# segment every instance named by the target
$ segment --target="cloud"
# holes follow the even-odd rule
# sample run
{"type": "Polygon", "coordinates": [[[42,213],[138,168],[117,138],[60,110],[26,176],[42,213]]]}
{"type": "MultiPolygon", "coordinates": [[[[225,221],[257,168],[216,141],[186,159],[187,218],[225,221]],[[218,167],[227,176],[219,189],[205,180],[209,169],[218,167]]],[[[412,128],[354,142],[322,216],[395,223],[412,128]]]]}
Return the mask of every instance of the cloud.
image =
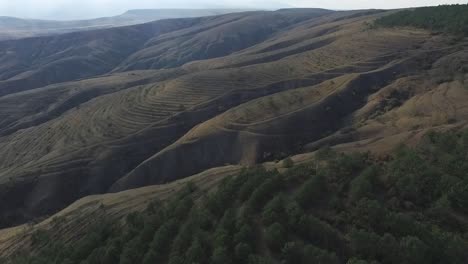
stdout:
{"type": "Polygon", "coordinates": [[[155,8],[256,8],[272,9],[287,7],[317,7],[333,9],[354,9],[377,8],[393,8],[413,6],[434,5],[446,3],[463,3],[463,1],[451,0],[414,0],[410,1],[404,0],[316,0],[235,0],[0,0],[0,15],[21,17],[38,18],[69,19],[86,18],[116,15],[130,9],[155,8]]]}

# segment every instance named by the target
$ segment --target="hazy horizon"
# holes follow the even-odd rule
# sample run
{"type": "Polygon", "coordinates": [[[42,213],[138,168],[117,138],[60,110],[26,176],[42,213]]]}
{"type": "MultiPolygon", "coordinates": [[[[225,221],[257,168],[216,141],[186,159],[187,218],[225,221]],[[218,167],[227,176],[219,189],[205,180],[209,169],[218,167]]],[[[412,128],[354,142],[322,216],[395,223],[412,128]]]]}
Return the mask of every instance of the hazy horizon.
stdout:
{"type": "Polygon", "coordinates": [[[82,0],[78,2],[73,0],[0,0],[0,16],[7,16],[24,18],[47,19],[63,20],[84,19],[119,15],[128,10],[137,9],[237,9],[265,9],[269,10],[283,8],[320,8],[340,10],[359,9],[369,9],[373,8],[384,9],[388,9],[447,4],[463,4],[467,1],[451,0],[417,0],[413,1],[397,0],[392,1],[376,0],[347,0],[343,1],[331,0],[280,0],[276,1],[260,0],[160,0],[156,1],[152,0],[82,0]]]}

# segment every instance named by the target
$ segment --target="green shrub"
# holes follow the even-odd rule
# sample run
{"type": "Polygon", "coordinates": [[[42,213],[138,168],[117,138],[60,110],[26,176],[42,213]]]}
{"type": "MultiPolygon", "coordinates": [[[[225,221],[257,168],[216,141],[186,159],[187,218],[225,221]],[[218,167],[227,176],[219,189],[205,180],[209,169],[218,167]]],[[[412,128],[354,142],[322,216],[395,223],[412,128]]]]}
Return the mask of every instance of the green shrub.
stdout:
{"type": "Polygon", "coordinates": [[[245,243],[251,245],[252,245],[255,240],[255,231],[251,224],[247,223],[243,223],[238,229],[238,231],[234,236],[234,241],[236,244],[241,243],[245,243]]]}
{"type": "Polygon", "coordinates": [[[358,226],[363,227],[369,226],[370,227],[377,232],[381,232],[386,228],[385,223],[387,219],[387,215],[388,213],[384,207],[376,200],[371,200],[364,198],[358,201],[355,206],[353,211],[352,211],[354,223],[358,226]]]}
{"type": "Polygon", "coordinates": [[[430,257],[429,250],[430,248],[422,241],[416,237],[409,236],[403,238],[400,242],[400,247],[403,263],[413,264],[417,264],[421,263],[421,264],[430,262],[430,257]]]}
{"type": "Polygon", "coordinates": [[[267,202],[273,197],[276,192],[281,191],[284,186],[284,182],[282,176],[277,173],[272,177],[267,179],[259,186],[255,190],[252,194],[248,202],[247,206],[255,210],[262,208],[265,204],[267,202]]]}
{"type": "Polygon", "coordinates": [[[338,230],[328,224],[313,216],[304,215],[301,219],[298,224],[298,235],[307,241],[321,248],[332,250],[341,254],[344,250],[344,242],[342,237],[338,230]]]}
{"type": "Polygon", "coordinates": [[[289,157],[285,159],[284,159],[282,163],[282,166],[285,168],[292,168],[294,165],[294,161],[289,157]]]}
{"type": "Polygon", "coordinates": [[[216,247],[210,260],[210,263],[213,264],[227,264],[232,263],[232,259],[227,248],[223,247],[216,247]]]}
{"type": "Polygon", "coordinates": [[[144,255],[143,249],[139,243],[138,239],[136,237],[124,246],[124,249],[120,257],[120,264],[125,264],[140,263],[141,259],[144,255]]]}
{"type": "Polygon", "coordinates": [[[310,245],[309,245],[304,248],[303,253],[302,262],[300,263],[306,264],[310,263],[337,264],[341,263],[339,259],[335,253],[332,253],[322,249],[320,249],[314,246],[310,245]]]}
{"type": "Polygon", "coordinates": [[[355,255],[361,257],[368,257],[374,259],[379,255],[379,244],[380,238],[377,234],[363,230],[354,229],[350,232],[349,236],[351,247],[355,255]]]}
{"type": "Polygon", "coordinates": [[[376,185],[376,167],[371,166],[363,171],[360,175],[353,179],[350,184],[350,189],[349,193],[351,201],[356,201],[364,197],[372,197],[373,192],[376,185]]]}
{"type": "Polygon", "coordinates": [[[197,238],[192,241],[192,243],[185,254],[185,259],[186,263],[206,263],[207,259],[206,252],[207,252],[207,248],[203,246],[203,245],[202,241],[198,238],[197,238]]]}
{"type": "Polygon", "coordinates": [[[370,263],[365,260],[360,259],[356,258],[350,258],[352,259],[348,260],[347,264],[368,264],[370,263]]]}
{"type": "Polygon", "coordinates": [[[285,200],[284,202],[284,197],[280,194],[275,197],[269,202],[266,205],[263,210],[262,215],[262,221],[264,225],[270,225],[277,221],[281,223],[285,223],[287,217],[285,211],[284,206],[285,200]]]}
{"type": "Polygon", "coordinates": [[[170,243],[176,234],[178,230],[178,222],[174,219],[170,219],[165,223],[161,226],[155,234],[153,240],[149,246],[149,250],[144,257],[144,264],[155,262],[160,262],[164,260],[170,247],[170,243]]]}
{"type": "Polygon", "coordinates": [[[249,258],[248,264],[271,264],[272,262],[272,260],[270,258],[258,255],[250,255],[249,258]]]}
{"type": "Polygon", "coordinates": [[[468,181],[463,181],[456,184],[454,185],[450,191],[448,198],[452,207],[457,209],[466,213],[468,213],[468,181]]]}
{"type": "Polygon", "coordinates": [[[295,242],[287,242],[281,250],[283,259],[283,263],[288,264],[294,264],[301,263],[302,259],[303,251],[304,246],[303,243],[295,242]]]}
{"type": "Polygon", "coordinates": [[[236,245],[235,250],[235,256],[238,264],[239,263],[247,263],[249,256],[252,252],[252,249],[249,244],[245,243],[240,243],[236,245]]]}
{"type": "Polygon", "coordinates": [[[320,175],[314,175],[301,186],[295,195],[295,200],[304,208],[310,208],[310,207],[318,204],[324,197],[327,191],[326,181],[324,177],[320,175]]]}
{"type": "Polygon", "coordinates": [[[287,238],[287,234],[285,229],[284,228],[280,223],[274,223],[265,229],[265,240],[267,244],[273,251],[278,252],[279,252],[285,243],[287,238]]]}

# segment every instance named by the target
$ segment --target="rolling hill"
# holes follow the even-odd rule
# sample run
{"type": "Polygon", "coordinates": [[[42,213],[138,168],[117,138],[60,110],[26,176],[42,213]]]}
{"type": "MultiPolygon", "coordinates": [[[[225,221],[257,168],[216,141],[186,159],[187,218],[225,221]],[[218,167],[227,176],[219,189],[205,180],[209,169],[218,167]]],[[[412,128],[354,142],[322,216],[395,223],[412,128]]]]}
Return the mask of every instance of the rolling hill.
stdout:
{"type": "MultiPolygon", "coordinates": [[[[398,12],[377,10],[335,11],[319,9],[284,9],[276,11],[253,11],[205,17],[161,20],[144,24],[0,42],[0,226],[9,227],[53,214],[83,197],[107,193],[103,196],[90,196],[81,201],[106,200],[122,204],[114,214],[122,216],[134,207],[142,209],[148,200],[143,197],[156,197],[170,189],[175,193],[181,180],[196,174],[190,179],[214,184],[225,175],[237,174],[242,167],[263,163],[271,167],[274,162],[294,155],[295,162],[310,159],[315,151],[328,146],[341,152],[370,151],[377,160],[386,160],[398,144],[416,145],[428,131],[458,130],[467,127],[468,71],[468,42],[466,38],[432,32],[421,28],[375,26],[374,21],[398,12]]],[[[3,230],[8,238],[1,247],[9,254],[17,248],[10,243],[20,228],[3,230]]],[[[64,212],[72,211],[81,206],[79,202],[64,212]]]]}
{"type": "Polygon", "coordinates": [[[138,9],[134,10],[130,10],[120,15],[86,20],[72,20],[68,21],[54,20],[24,19],[13,17],[0,17],[0,40],[16,39],[40,36],[53,35],[79,31],[84,31],[98,29],[140,24],[163,19],[191,17],[214,16],[229,13],[248,11],[237,9],[138,9]]]}

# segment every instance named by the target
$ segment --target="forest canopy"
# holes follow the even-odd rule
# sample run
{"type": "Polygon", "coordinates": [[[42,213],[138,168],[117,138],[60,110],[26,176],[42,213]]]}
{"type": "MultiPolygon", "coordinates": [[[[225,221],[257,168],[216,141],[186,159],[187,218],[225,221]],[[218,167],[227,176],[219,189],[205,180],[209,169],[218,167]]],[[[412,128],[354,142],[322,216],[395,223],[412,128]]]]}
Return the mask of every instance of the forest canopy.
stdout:
{"type": "Polygon", "coordinates": [[[444,5],[433,7],[427,7],[417,8],[413,10],[404,10],[378,19],[375,23],[377,26],[398,27],[406,27],[408,26],[421,28],[433,31],[453,34],[461,36],[468,36],[468,4],[462,5],[444,5]]]}

